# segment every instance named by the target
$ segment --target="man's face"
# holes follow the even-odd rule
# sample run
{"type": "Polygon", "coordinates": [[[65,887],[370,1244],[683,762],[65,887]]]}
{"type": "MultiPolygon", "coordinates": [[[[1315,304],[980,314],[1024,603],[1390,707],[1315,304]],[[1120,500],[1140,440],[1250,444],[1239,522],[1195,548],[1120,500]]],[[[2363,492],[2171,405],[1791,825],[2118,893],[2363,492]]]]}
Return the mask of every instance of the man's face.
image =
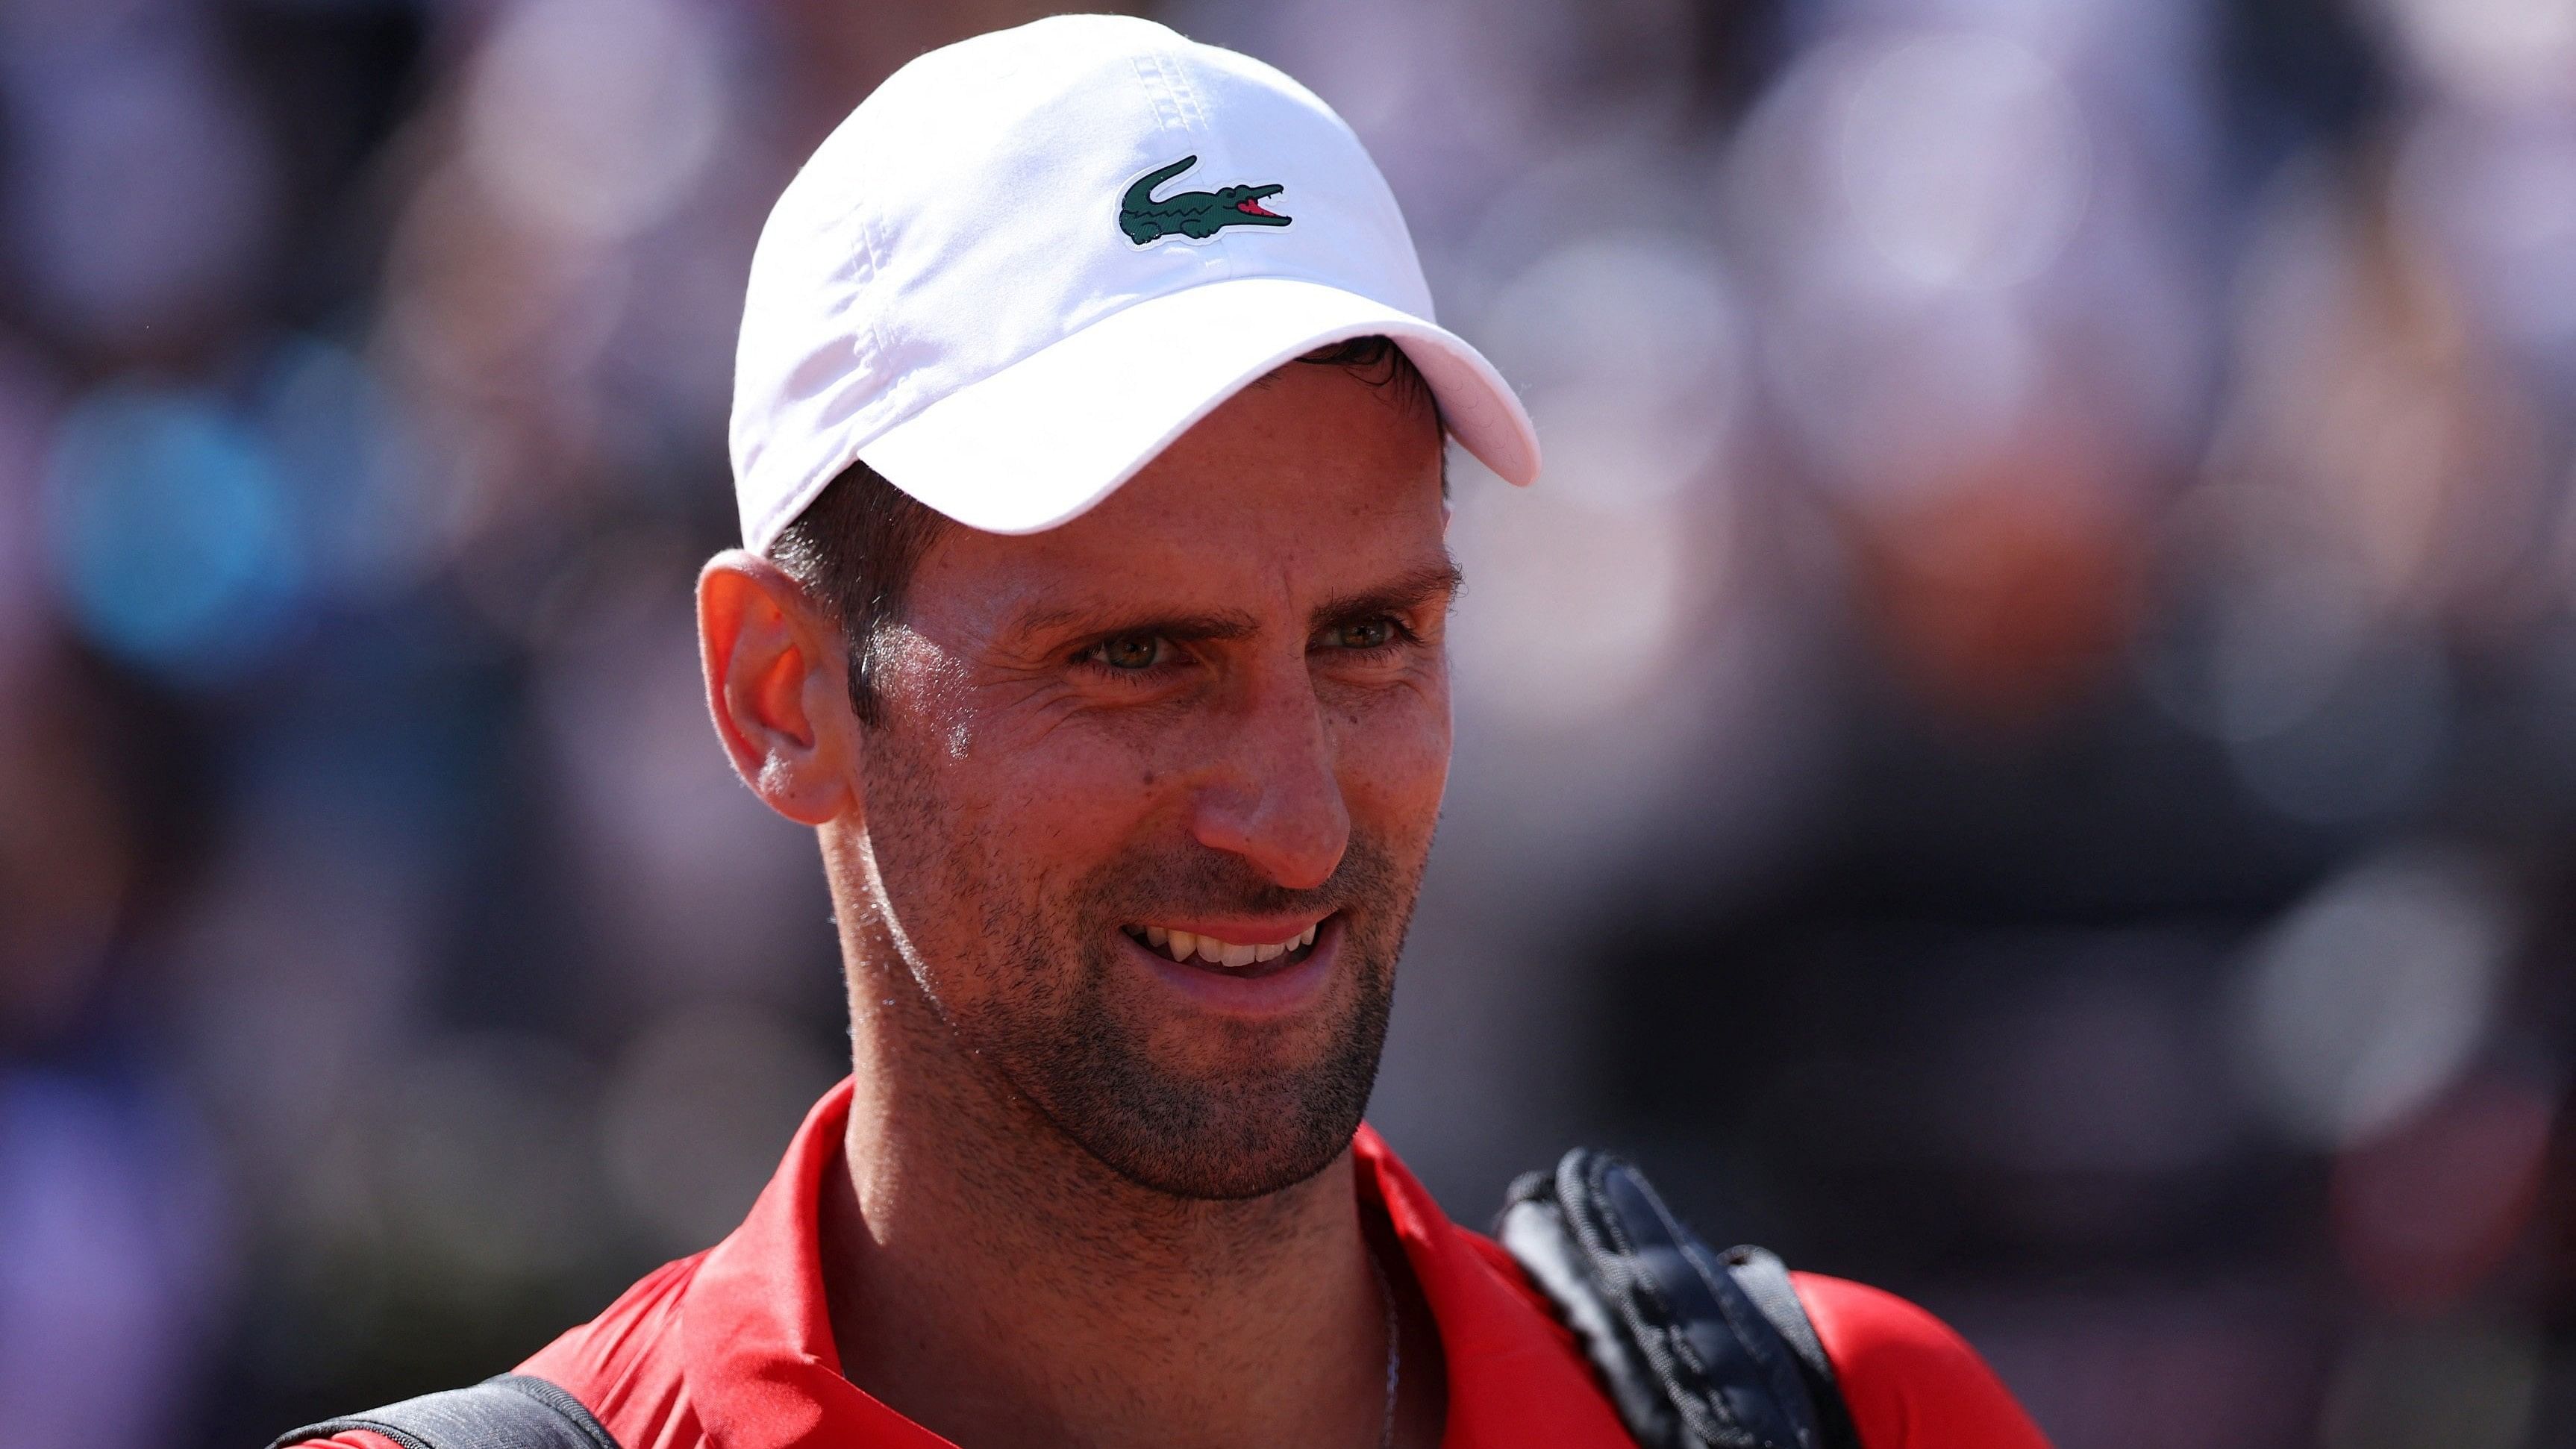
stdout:
{"type": "Polygon", "coordinates": [[[1428,407],[1336,366],[1296,363],[1231,399],[1098,508],[1062,528],[1023,538],[947,529],[915,574],[904,625],[878,641],[884,724],[864,737],[865,826],[886,915],[908,964],[958,1041],[1073,1141],[1132,1182],[1185,1197],[1238,1198],[1274,1192],[1317,1173],[1344,1149],[1365,1105],[1383,1039],[1396,959],[1434,830],[1451,746],[1444,627],[1456,576],[1444,549],[1439,432],[1428,407]]]}

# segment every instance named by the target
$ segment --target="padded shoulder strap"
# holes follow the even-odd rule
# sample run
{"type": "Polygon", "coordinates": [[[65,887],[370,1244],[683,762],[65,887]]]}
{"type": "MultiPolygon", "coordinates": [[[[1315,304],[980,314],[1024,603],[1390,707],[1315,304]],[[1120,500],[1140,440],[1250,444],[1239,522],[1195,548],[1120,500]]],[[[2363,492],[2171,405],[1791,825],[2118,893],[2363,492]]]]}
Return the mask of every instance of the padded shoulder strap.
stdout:
{"type": "Polygon", "coordinates": [[[621,1449],[616,1440],[579,1401],[553,1382],[533,1376],[503,1375],[468,1388],[432,1393],[355,1415],[306,1426],[278,1438],[269,1449],[281,1449],[355,1430],[372,1430],[406,1449],[621,1449]]]}
{"type": "Polygon", "coordinates": [[[1715,1254],[1671,1214],[1637,1168],[1607,1154],[1579,1148],[1567,1153],[1553,1173],[1531,1173],[1514,1183],[1496,1233],[1584,1343],[1631,1432],[1648,1449],[1857,1449],[1857,1442],[1823,1351],[1778,1258],[1756,1247],[1715,1254]]]}

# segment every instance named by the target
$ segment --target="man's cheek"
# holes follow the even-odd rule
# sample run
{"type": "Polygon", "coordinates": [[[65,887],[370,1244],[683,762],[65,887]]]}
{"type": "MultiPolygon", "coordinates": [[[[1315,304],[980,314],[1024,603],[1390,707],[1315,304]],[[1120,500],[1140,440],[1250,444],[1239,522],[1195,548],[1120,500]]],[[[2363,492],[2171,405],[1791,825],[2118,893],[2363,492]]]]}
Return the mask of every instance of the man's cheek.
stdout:
{"type": "Polygon", "coordinates": [[[1450,755],[1450,735],[1445,709],[1434,711],[1415,703],[1409,708],[1389,711],[1367,722],[1373,727],[1351,731],[1343,744],[1341,773],[1345,792],[1355,814],[1364,813],[1377,821],[1388,839],[1408,839],[1427,834],[1435,820],[1445,787],[1450,755]]]}
{"type": "Polygon", "coordinates": [[[1180,760],[1119,749],[1109,742],[1087,741],[1025,753],[993,764],[990,798],[982,805],[1014,849],[1025,853],[1030,866],[1053,876],[1065,871],[1077,876],[1129,846],[1162,806],[1169,789],[1190,778],[1180,760]]]}

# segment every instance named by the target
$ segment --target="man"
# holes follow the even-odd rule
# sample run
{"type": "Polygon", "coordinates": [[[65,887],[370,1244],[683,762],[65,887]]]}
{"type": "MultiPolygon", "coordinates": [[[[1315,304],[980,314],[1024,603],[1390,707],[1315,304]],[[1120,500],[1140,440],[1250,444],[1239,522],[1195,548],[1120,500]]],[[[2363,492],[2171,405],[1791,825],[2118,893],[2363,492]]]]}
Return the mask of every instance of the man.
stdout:
{"type": "MultiPolygon", "coordinates": [[[[744,1226],[709,1252],[665,1267],[522,1367],[564,1389],[627,1449],[935,1445],[1611,1446],[1631,1442],[1579,1349],[1505,1253],[1452,1224],[1361,1120],[1384,1036],[1398,952],[1434,833],[1450,750],[1444,623],[1459,578],[1445,550],[1444,430],[1514,483],[1534,478],[1538,443],[1509,388],[1468,345],[1438,328],[1395,202],[1350,131],[1314,97],[1268,67],[1132,19],[1074,16],[983,37],[923,57],[888,81],[824,145],[781,198],[753,262],[731,437],[746,544],[704,568],[698,619],[717,734],[760,799],[818,832],[847,968],[855,1075],[816,1107],[744,1226]]],[[[1866,1288],[1809,1276],[1797,1285],[1870,1449],[2042,1442],[1972,1351],[1920,1310],[1866,1288]]],[[[1548,666],[1580,670],[1579,636],[1531,643],[1548,666]]],[[[387,1449],[359,1430],[330,1443],[387,1449]]]]}

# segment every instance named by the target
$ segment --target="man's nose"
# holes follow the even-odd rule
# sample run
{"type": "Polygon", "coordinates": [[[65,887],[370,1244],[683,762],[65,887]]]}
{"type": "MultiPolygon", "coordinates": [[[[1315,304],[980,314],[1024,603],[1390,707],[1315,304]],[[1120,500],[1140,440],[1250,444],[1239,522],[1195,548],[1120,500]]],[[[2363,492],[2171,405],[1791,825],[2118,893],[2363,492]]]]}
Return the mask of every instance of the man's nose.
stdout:
{"type": "Polygon", "coordinates": [[[1336,748],[1302,659],[1297,668],[1270,671],[1250,682],[1241,709],[1221,724],[1223,763],[1199,788],[1192,805],[1191,831],[1201,844],[1240,856],[1276,884],[1297,891],[1319,887],[1337,868],[1349,841],[1350,820],[1336,770],[1336,748]]]}

